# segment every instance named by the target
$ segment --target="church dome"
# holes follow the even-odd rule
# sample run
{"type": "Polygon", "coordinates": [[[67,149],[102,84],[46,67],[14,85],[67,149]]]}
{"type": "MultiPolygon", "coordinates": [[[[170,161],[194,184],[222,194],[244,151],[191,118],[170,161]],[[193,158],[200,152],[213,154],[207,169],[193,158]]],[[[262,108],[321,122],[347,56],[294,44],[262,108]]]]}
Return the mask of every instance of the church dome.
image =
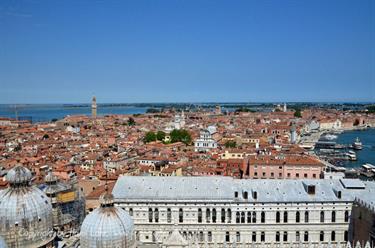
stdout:
{"type": "Polygon", "coordinates": [[[44,194],[45,192],[47,196],[54,196],[58,193],[60,192],[68,189],[68,187],[62,183],[60,183],[57,176],[55,175],[54,175],[50,170],[46,176],[45,176],[44,180],[46,184],[46,186],[43,190],[44,194]]]}
{"type": "Polygon", "coordinates": [[[52,217],[52,206],[47,196],[39,189],[35,186],[31,185],[32,174],[28,169],[20,165],[17,165],[7,173],[6,178],[10,185],[7,189],[0,191],[0,234],[5,240],[9,247],[39,247],[50,243],[54,237],[52,217]]]}
{"type": "Polygon", "coordinates": [[[135,242],[133,221],[127,212],[119,207],[115,207],[113,203],[113,196],[107,193],[101,196],[101,205],[86,217],[81,227],[80,238],[80,244],[82,248],[111,248],[109,247],[118,248],[123,248],[134,247],[135,242]]]}
{"type": "Polygon", "coordinates": [[[28,186],[31,181],[32,177],[30,170],[20,165],[16,165],[15,167],[8,172],[6,176],[6,180],[8,181],[11,186],[28,186]]]}

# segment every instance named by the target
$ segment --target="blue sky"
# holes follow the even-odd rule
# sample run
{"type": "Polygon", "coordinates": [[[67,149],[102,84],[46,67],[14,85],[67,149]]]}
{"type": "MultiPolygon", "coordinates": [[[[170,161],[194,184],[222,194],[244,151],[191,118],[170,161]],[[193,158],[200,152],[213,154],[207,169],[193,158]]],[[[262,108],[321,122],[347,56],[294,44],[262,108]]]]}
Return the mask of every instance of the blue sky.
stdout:
{"type": "Polygon", "coordinates": [[[22,1],[2,0],[0,4],[0,103],[75,103],[88,102],[95,93],[99,102],[191,102],[214,101],[375,101],[375,2],[371,0],[296,0],[292,1],[266,0],[223,1],[219,0],[180,0],[88,1],[26,0],[22,1]]]}

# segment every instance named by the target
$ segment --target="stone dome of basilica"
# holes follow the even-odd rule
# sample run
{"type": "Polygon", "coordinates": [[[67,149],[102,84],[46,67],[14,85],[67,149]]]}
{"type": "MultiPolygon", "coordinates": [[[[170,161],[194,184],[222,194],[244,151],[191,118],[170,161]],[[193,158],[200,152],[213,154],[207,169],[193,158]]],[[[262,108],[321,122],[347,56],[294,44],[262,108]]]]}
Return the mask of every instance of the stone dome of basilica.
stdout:
{"type": "Polygon", "coordinates": [[[82,248],[110,248],[123,248],[134,247],[135,245],[134,224],[132,219],[128,213],[121,208],[114,206],[112,194],[105,193],[100,199],[101,203],[100,207],[96,209],[85,218],[81,227],[80,238],[80,244],[82,248]]]}
{"type": "Polygon", "coordinates": [[[9,247],[40,247],[51,243],[54,238],[52,214],[52,207],[49,198],[39,189],[35,186],[31,185],[32,174],[29,170],[21,165],[17,165],[7,173],[6,178],[10,186],[6,189],[0,191],[0,234],[3,238],[9,247]]]}

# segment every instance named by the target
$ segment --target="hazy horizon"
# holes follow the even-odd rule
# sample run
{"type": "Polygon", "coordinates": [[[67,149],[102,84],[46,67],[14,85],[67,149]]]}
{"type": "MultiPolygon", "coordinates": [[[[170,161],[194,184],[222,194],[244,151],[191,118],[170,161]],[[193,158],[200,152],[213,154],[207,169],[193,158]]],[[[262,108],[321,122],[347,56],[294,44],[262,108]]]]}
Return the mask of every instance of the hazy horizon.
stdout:
{"type": "MultiPolygon", "coordinates": [[[[226,101],[222,102],[218,101],[211,101],[189,102],[177,102],[179,101],[173,102],[98,102],[97,100],[97,105],[108,105],[113,104],[118,105],[125,104],[123,105],[142,104],[146,105],[157,104],[220,104],[224,105],[229,104],[250,104],[248,105],[255,104],[312,104],[374,104],[375,101],[247,101],[249,102],[241,101],[226,101]]],[[[0,103],[0,105],[91,105],[91,101],[86,102],[69,102],[63,103],[59,102],[53,103],[0,103]]]]}

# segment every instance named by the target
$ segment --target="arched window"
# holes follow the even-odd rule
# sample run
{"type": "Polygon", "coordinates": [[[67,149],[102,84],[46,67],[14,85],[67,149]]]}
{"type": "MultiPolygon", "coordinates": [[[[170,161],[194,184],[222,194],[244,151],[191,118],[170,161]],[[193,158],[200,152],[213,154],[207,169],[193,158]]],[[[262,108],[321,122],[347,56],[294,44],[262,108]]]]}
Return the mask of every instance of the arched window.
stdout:
{"type": "Polygon", "coordinates": [[[210,223],[211,216],[211,212],[209,208],[207,208],[206,211],[206,223],[210,223]]]}
{"type": "Polygon", "coordinates": [[[344,221],[347,222],[349,221],[349,211],[345,211],[344,216],[344,221]]]}
{"type": "Polygon", "coordinates": [[[246,190],[243,195],[244,195],[244,199],[248,199],[248,192],[246,190]]]}
{"type": "Polygon", "coordinates": [[[212,233],[210,230],[208,233],[208,242],[212,242],[212,233]]]}
{"type": "Polygon", "coordinates": [[[320,240],[321,242],[324,241],[324,233],[322,230],[320,233],[320,240]]]}
{"type": "Polygon", "coordinates": [[[216,210],[215,207],[212,211],[212,223],[216,223],[217,216],[216,215],[216,210]]]}
{"type": "Polygon", "coordinates": [[[300,223],[300,213],[298,210],[296,213],[296,223],[300,223]]]}
{"type": "Polygon", "coordinates": [[[261,232],[261,242],[264,242],[265,240],[265,232],[261,232]]]}
{"type": "Polygon", "coordinates": [[[276,213],[276,223],[280,223],[280,213],[278,210],[276,213]]]}
{"type": "Polygon", "coordinates": [[[336,222],[336,212],[334,211],[332,211],[331,216],[331,222],[336,222]]]}
{"type": "Polygon", "coordinates": [[[129,208],[129,215],[132,216],[133,216],[133,208],[129,208]]]}
{"type": "Polygon", "coordinates": [[[306,216],[304,216],[305,222],[306,223],[310,222],[309,221],[309,212],[307,211],[306,210],[304,215],[306,216]]]}
{"type": "Polygon", "coordinates": [[[230,207],[229,209],[228,207],[227,212],[228,223],[231,223],[232,216],[231,211],[230,207]]]}
{"type": "Polygon", "coordinates": [[[325,218],[324,211],[321,211],[320,214],[320,222],[323,223],[325,222],[325,218]]]}
{"type": "Polygon", "coordinates": [[[332,231],[331,234],[331,241],[335,241],[336,237],[335,231],[332,231]]]}
{"type": "Polygon", "coordinates": [[[167,222],[170,223],[172,222],[172,215],[171,210],[169,207],[167,210],[167,222]]]}
{"type": "Polygon", "coordinates": [[[159,221],[159,213],[158,208],[155,208],[154,216],[155,218],[155,222],[158,223],[159,221]]]}
{"type": "Polygon", "coordinates": [[[241,242],[240,232],[236,232],[236,242],[241,242]]]}
{"type": "Polygon", "coordinates": [[[261,223],[265,223],[265,213],[263,210],[261,213],[261,223]]]}
{"type": "Polygon", "coordinates": [[[241,223],[245,223],[245,212],[241,212],[241,223]]]}
{"type": "Polygon", "coordinates": [[[225,240],[226,242],[230,242],[230,235],[228,231],[226,233],[225,240]]]}
{"type": "Polygon", "coordinates": [[[225,209],[223,207],[221,210],[221,223],[225,223],[226,215],[225,209]]]}
{"type": "Polygon", "coordinates": [[[153,219],[153,212],[152,208],[149,208],[148,210],[148,214],[149,222],[152,223],[153,219]]]}
{"type": "Polygon", "coordinates": [[[252,232],[252,241],[255,242],[256,242],[256,232],[252,232]]]}
{"type": "Polygon", "coordinates": [[[249,212],[251,211],[247,212],[247,223],[251,223],[251,212],[249,212]]]}
{"type": "Polygon", "coordinates": [[[204,235],[203,231],[200,231],[199,234],[199,240],[200,242],[204,242],[204,235]]]}
{"type": "Polygon", "coordinates": [[[285,231],[284,230],[283,237],[283,241],[286,242],[288,241],[288,233],[285,231]]]}
{"type": "Polygon", "coordinates": [[[283,219],[284,223],[287,223],[288,221],[288,213],[285,211],[283,215],[283,219]]]}
{"type": "Polygon", "coordinates": [[[296,242],[299,242],[300,240],[300,232],[298,231],[296,231],[296,242]]]}
{"type": "Polygon", "coordinates": [[[236,212],[236,223],[240,223],[240,212],[236,212]]]}
{"type": "Polygon", "coordinates": [[[179,210],[179,223],[183,223],[183,210],[181,207],[179,210]]]}
{"type": "Polygon", "coordinates": [[[200,207],[198,210],[198,223],[202,223],[202,210],[200,207]]]}
{"type": "Polygon", "coordinates": [[[276,242],[280,242],[280,232],[277,231],[276,234],[275,240],[276,242]]]}
{"type": "Polygon", "coordinates": [[[253,211],[252,218],[252,222],[255,223],[256,223],[256,213],[257,212],[253,211]]]}
{"type": "Polygon", "coordinates": [[[304,241],[307,242],[308,242],[309,238],[309,235],[307,231],[305,231],[304,234],[304,241]]]}

